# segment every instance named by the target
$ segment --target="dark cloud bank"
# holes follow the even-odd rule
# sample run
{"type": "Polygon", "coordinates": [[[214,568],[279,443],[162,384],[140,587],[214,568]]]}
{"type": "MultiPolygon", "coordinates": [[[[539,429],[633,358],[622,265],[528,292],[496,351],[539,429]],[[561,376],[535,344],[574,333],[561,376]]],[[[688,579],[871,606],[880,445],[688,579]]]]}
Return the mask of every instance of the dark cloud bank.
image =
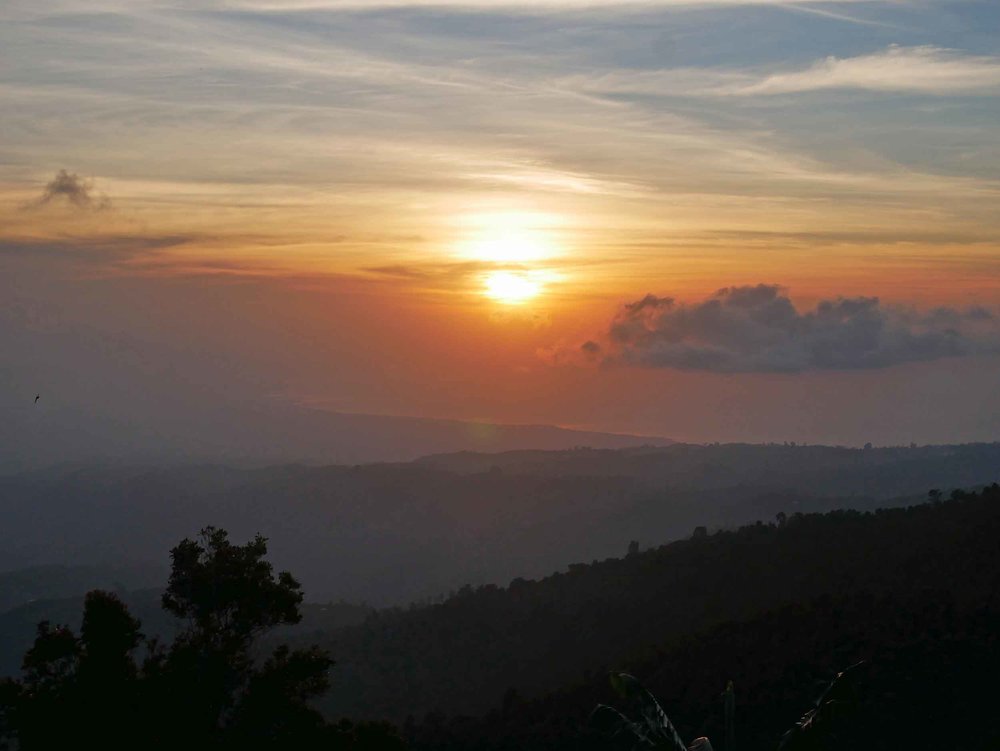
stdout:
{"type": "Polygon", "coordinates": [[[958,309],[938,308],[926,313],[882,305],[877,297],[836,298],[819,302],[813,310],[798,311],[781,286],[764,285],[723,288],[703,302],[683,303],[672,298],[649,295],[622,308],[600,341],[589,341],[580,346],[578,355],[598,362],[720,372],[795,372],[813,370],[847,370],[880,368],[911,362],[1000,351],[1000,339],[993,314],[982,308],[958,309]]]}

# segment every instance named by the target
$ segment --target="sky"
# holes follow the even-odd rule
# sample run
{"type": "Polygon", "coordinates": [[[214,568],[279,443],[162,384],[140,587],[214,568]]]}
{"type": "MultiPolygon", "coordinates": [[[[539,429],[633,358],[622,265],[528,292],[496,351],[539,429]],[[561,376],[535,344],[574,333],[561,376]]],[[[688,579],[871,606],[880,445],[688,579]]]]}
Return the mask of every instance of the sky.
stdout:
{"type": "Polygon", "coordinates": [[[6,0],[0,9],[0,403],[10,426],[32,418],[36,392],[71,431],[83,420],[105,415],[145,429],[216,404],[558,425],[703,441],[728,440],[898,444],[998,439],[1000,432],[1000,8],[994,0],[759,0],[438,0],[162,0],[6,0]]]}

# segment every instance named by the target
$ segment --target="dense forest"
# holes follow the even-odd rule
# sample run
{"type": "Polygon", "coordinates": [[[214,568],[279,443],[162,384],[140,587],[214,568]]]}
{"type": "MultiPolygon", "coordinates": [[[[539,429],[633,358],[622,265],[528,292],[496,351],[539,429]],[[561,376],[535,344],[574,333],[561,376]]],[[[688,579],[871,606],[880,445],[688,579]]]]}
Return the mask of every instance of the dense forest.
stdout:
{"type": "Polygon", "coordinates": [[[993,748],[1000,737],[1000,722],[991,720],[1000,631],[1000,488],[993,486],[978,494],[954,493],[954,498],[904,509],[783,516],[773,522],[695,537],[622,558],[578,566],[539,581],[515,581],[505,589],[490,586],[465,590],[440,605],[374,614],[363,626],[338,631],[322,643],[341,658],[325,706],[331,711],[403,721],[416,748],[574,748],[586,731],[586,716],[597,700],[606,698],[605,671],[625,667],[647,681],[689,735],[718,731],[720,691],[731,678],[739,688],[741,749],[764,748],[797,718],[824,680],[861,658],[872,662],[871,708],[888,723],[907,723],[918,706],[933,723],[906,731],[925,739],[936,733],[943,741],[975,723],[971,748],[993,748]]]}
{"type": "MultiPolygon", "coordinates": [[[[730,623],[669,642],[647,656],[613,664],[638,676],[656,694],[685,739],[703,735],[716,739],[723,738],[723,690],[730,679],[736,686],[738,748],[750,751],[773,751],[779,739],[820,694],[827,680],[859,659],[868,659],[857,703],[845,725],[850,742],[832,748],[884,750],[946,748],[994,749],[1000,746],[1000,724],[995,711],[997,671],[1000,667],[1000,617],[996,600],[976,608],[960,608],[946,592],[927,592],[928,599],[868,596],[823,597],[798,605],[790,605],[749,620],[730,623]]],[[[572,686],[527,700],[511,687],[493,710],[481,716],[452,716],[438,711],[404,723],[412,749],[608,749],[608,738],[590,723],[591,710],[600,702],[616,703],[603,670],[594,670],[572,686]]]]}

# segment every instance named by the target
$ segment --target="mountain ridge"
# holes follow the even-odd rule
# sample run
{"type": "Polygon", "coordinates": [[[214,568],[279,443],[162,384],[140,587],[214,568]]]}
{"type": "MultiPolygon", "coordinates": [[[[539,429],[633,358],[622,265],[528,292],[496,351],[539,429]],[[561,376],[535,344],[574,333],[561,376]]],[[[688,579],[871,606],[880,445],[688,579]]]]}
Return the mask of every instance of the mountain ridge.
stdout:
{"type": "Polygon", "coordinates": [[[587,445],[604,448],[672,444],[669,438],[583,430],[543,424],[509,424],[484,421],[339,412],[297,407],[279,409],[225,405],[207,408],[195,419],[173,422],[159,417],[90,415],[77,410],[47,404],[39,408],[9,413],[9,429],[0,436],[0,472],[24,471],[60,463],[90,463],[102,461],[161,463],[228,463],[249,467],[300,461],[311,465],[412,461],[426,454],[471,450],[503,451],[518,448],[548,450],[587,445]]]}

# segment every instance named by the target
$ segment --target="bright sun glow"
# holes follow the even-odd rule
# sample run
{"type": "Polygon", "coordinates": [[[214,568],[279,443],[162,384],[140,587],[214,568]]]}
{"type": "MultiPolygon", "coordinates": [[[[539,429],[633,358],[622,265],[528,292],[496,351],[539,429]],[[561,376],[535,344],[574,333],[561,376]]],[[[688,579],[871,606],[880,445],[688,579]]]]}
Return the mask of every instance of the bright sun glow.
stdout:
{"type": "Polygon", "coordinates": [[[482,267],[494,267],[490,270],[483,269],[481,279],[483,295],[497,302],[509,305],[521,304],[538,297],[557,276],[550,263],[562,254],[556,240],[561,223],[560,217],[534,212],[496,212],[464,215],[457,221],[459,232],[454,251],[458,257],[482,267]]]}
{"type": "Polygon", "coordinates": [[[486,275],[484,282],[484,295],[505,304],[520,304],[535,297],[542,291],[543,285],[542,280],[528,272],[496,271],[486,275]]]}
{"type": "Polygon", "coordinates": [[[528,231],[507,231],[470,241],[464,254],[477,260],[501,263],[518,263],[542,260],[553,255],[553,248],[547,238],[540,233],[528,231]]]}
{"type": "Polygon", "coordinates": [[[520,263],[541,261],[559,255],[552,232],[559,226],[557,218],[549,215],[524,212],[506,212],[470,215],[461,220],[461,237],[456,247],[457,255],[467,259],[497,263],[520,263]]]}

